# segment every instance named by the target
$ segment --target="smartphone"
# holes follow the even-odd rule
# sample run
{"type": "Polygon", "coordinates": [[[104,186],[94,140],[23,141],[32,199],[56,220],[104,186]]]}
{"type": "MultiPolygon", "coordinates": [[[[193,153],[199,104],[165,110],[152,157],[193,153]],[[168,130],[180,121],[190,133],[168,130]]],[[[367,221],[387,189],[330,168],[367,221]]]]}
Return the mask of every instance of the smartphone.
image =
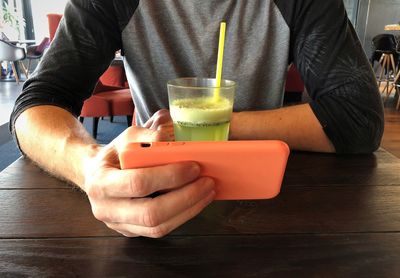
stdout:
{"type": "Polygon", "coordinates": [[[273,140],[259,140],[255,141],[236,141],[172,142],[127,143],[119,149],[119,156],[122,169],[139,168],[149,167],[163,165],[170,163],[186,161],[195,161],[199,163],[201,167],[201,176],[207,176],[213,178],[216,183],[216,200],[234,200],[267,199],[275,197],[279,194],[289,154],[289,148],[285,142],[273,140]]]}

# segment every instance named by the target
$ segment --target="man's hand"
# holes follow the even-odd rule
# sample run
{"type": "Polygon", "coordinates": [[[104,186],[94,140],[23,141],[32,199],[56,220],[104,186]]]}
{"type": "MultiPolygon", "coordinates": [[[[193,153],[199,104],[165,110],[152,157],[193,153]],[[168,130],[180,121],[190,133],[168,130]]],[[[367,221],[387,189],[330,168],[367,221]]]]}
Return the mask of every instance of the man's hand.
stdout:
{"type": "Polygon", "coordinates": [[[56,176],[74,183],[83,189],[88,195],[94,216],[109,227],[127,236],[137,236],[160,237],[165,235],[196,215],[214,199],[214,182],[208,178],[199,178],[200,170],[198,165],[193,162],[179,163],[141,169],[121,170],[118,155],[117,146],[126,135],[133,141],[154,141],[169,140],[171,135],[156,124],[152,125],[153,129],[134,127],[128,129],[111,143],[103,147],[96,144],[77,119],[64,109],[52,106],[37,106],[28,109],[19,116],[16,123],[16,131],[19,142],[24,153],[46,170],[56,176]],[[159,193],[158,197],[150,197],[154,193],[159,193]]]}
{"type": "MultiPolygon", "coordinates": [[[[162,237],[195,216],[213,200],[215,195],[213,179],[207,178],[199,178],[200,170],[199,165],[193,162],[187,162],[140,169],[121,170],[117,150],[122,138],[127,136],[127,134],[122,134],[108,145],[102,148],[85,173],[85,183],[84,188],[89,198],[94,216],[99,220],[104,222],[108,227],[126,236],[133,236],[162,237]],[[150,197],[153,193],[165,192],[155,197],[150,197]]],[[[168,139],[170,135],[162,132],[157,123],[153,123],[153,129],[148,129],[136,127],[132,127],[125,131],[128,135],[131,141],[147,142],[152,141],[162,141],[168,139]]]]}
{"type": "Polygon", "coordinates": [[[173,126],[173,122],[168,109],[162,109],[158,111],[145,123],[143,127],[148,129],[157,130],[161,132],[166,140],[171,140],[172,142],[175,138],[174,135],[173,126]]]}
{"type": "Polygon", "coordinates": [[[84,188],[89,198],[94,216],[99,220],[104,222],[108,227],[126,236],[133,236],[162,237],[171,231],[195,216],[213,200],[215,195],[214,188],[214,182],[208,178],[199,178],[200,168],[196,163],[188,162],[142,169],[120,170],[115,147],[106,146],[95,159],[90,171],[86,175],[87,179],[84,188]],[[148,196],[159,191],[168,191],[154,198],[148,196]]]}

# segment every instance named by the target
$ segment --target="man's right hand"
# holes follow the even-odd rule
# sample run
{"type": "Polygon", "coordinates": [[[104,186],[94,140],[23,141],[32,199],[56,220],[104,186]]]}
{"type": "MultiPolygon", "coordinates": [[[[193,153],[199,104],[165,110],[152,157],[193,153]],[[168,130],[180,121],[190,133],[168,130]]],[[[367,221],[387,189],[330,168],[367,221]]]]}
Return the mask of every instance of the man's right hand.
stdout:
{"type": "MultiPolygon", "coordinates": [[[[199,178],[200,170],[199,165],[193,162],[185,162],[140,169],[120,170],[117,147],[120,138],[116,138],[113,142],[102,148],[92,160],[85,172],[85,182],[83,187],[89,198],[94,216],[99,220],[103,222],[110,228],[128,237],[141,236],[158,238],[165,235],[192,218],[205,208],[215,198],[214,181],[209,178],[199,178]],[[162,193],[155,197],[149,197],[152,193],[162,193]]],[[[157,141],[163,138],[160,132],[143,128],[133,127],[126,131],[137,138],[133,141],[157,141]]]]}
{"type": "Polygon", "coordinates": [[[214,199],[214,182],[208,178],[199,178],[200,170],[197,164],[190,162],[180,163],[142,169],[121,170],[117,150],[126,134],[131,141],[163,141],[172,139],[171,130],[168,126],[168,113],[158,113],[151,119],[152,123],[150,128],[131,127],[109,144],[103,147],[99,146],[75,117],[65,110],[55,106],[44,105],[30,108],[24,111],[18,118],[15,125],[18,141],[25,154],[47,171],[54,175],[69,181],[81,187],[88,195],[94,215],[109,227],[127,236],[137,236],[160,237],[165,235],[197,214],[214,199]],[[156,198],[148,197],[154,193],[160,193],[156,198]]]}

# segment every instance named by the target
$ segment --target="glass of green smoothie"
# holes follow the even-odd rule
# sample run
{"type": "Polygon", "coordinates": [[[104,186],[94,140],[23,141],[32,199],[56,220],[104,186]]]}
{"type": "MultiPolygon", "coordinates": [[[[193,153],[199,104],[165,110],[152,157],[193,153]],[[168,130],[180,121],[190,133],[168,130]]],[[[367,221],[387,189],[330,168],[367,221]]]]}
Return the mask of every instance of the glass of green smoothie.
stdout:
{"type": "Polygon", "coordinates": [[[168,90],[170,114],[173,120],[175,139],[177,141],[228,141],[230,119],[232,113],[236,83],[229,80],[221,80],[221,87],[216,87],[216,79],[208,78],[180,78],[169,81],[167,85],[168,90]]]}

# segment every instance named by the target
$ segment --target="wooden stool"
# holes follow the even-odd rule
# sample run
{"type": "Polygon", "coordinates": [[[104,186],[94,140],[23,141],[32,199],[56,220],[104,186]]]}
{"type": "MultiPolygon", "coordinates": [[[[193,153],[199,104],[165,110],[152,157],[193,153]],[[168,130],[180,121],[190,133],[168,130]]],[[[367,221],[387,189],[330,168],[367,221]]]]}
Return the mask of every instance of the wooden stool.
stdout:
{"type": "Polygon", "coordinates": [[[390,94],[393,88],[393,86],[391,90],[389,90],[391,71],[395,76],[397,73],[393,54],[391,53],[383,53],[381,59],[380,58],[381,70],[379,75],[378,84],[379,88],[382,82],[386,82],[386,84],[384,88],[381,93],[383,94],[386,90],[386,95],[384,101],[386,101],[390,94]],[[383,79],[383,75],[386,70],[386,74],[385,79],[383,79]]]}
{"type": "Polygon", "coordinates": [[[393,83],[392,87],[389,93],[390,94],[394,87],[395,89],[396,87],[396,93],[397,93],[399,97],[398,96],[398,101],[396,107],[397,111],[400,107],[400,67],[398,71],[398,72],[393,82],[393,83]]]}

